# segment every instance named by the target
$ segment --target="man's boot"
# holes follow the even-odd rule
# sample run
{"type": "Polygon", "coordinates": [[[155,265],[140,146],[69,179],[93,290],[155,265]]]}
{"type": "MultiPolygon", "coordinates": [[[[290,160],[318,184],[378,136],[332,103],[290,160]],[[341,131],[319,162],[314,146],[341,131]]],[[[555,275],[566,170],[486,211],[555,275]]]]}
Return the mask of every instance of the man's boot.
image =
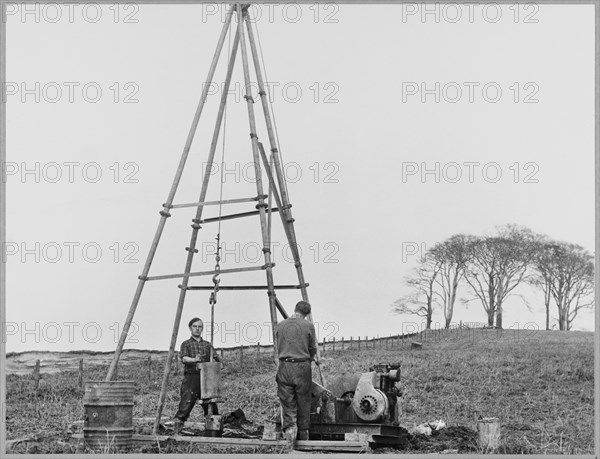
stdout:
{"type": "Polygon", "coordinates": [[[178,419],[177,418],[174,422],[174,436],[178,436],[180,435],[184,425],[184,422],[178,419]]]}

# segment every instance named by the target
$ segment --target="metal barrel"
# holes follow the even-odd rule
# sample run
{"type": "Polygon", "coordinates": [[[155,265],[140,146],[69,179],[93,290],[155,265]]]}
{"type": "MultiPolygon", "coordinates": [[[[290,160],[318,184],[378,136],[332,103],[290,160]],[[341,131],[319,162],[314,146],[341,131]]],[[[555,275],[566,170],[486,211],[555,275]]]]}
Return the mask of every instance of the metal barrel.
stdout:
{"type": "Polygon", "coordinates": [[[95,449],[100,448],[109,453],[111,448],[120,449],[128,449],[132,446],[133,424],[133,407],[134,381],[95,381],[85,383],[84,408],[85,415],[83,432],[86,445],[95,449]]]}
{"type": "Polygon", "coordinates": [[[221,364],[218,362],[204,362],[199,364],[200,370],[201,399],[209,399],[221,397],[221,391],[220,374],[221,364]]]}

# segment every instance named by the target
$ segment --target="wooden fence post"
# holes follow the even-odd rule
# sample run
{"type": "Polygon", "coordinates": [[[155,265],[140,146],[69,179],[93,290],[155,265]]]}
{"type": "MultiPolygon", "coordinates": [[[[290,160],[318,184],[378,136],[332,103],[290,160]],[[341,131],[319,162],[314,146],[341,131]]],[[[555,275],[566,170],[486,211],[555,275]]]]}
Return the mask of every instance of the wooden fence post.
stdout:
{"type": "Polygon", "coordinates": [[[326,351],[325,347],[326,343],[325,337],[324,336],[322,343],[323,348],[322,353],[324,355],[325,355],[325,351],[326,351]]]}
{"type": "Polygon", "coordinates": [[[176,352],[174,352],[173,355],[173,360],[171,364],[171,367],[174,371],[174,375],[178,375],[179,369],[179,360],[176,352]]]}
{"type": "Polygon", "coordinates": [[[333,349],[331,350],[335,351],[335,347],[336,341],[335,337],[332,338],[333,342],[333,349]]]}
{"type": "Polygon", "coordinates": [[[39,358],[36,362],[33,374],[34,384],[35,389],[38,389],[39,387],[40,375],[40,361],[39,358]]]}
{"type": "Polygon", "coordinates": [[[79,366],[78,381],[78,385],[80,388],[83,387],[83,358],[80,358],[79,361],[79,366]]]}
{"type": "Polygon", "coordinates": [[[221,347],[220,352],[221,359],[223,362],[224,358],[224,349],[222,348],[221,347]]]}
{"type": "Polygon", "coordinates": [[[152,361],[151,356],[150,354],[147,358],[148,377],[148,381],[152,379],[152,361]]]}
{"type": "Polygon", "coordinates": [[[362,349],[361,348],[361,339],[359,334],[358,339],[358,350],[362,349]]]}
{"type": "Polygon", "coordinates": [[[260,343],[257,343],[256,348],[256,353],[257,361],[259,360],[260,356],[260,343]]]}
{"type": "Polygon", "coordinates": [[[341,349],[343,352],[344,348],[344,337],[342,337],[341,345],[341,349]]]}
{"type": "Polygon", "coordinates": [[[240,347],[240,370],[243,369],[243,351],[244,347],[242,344],[240,347]]]}

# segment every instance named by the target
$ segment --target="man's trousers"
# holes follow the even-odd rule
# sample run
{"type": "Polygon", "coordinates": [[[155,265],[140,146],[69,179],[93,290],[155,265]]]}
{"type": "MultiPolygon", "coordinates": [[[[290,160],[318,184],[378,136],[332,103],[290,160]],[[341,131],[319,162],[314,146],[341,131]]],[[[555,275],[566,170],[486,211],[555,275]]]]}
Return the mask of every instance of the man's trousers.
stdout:
{"type": "MultiPolygon", "coordinates": [[[[180,401],[178,410],[175,417],[183,422],[186,422],[201,393],[200,378],[199,373],[195,374],[194,373],[184,374],[181,386],[180,393],[180,401]]],[[[208,408],[209,404],[212,405],[213,414],[218,414],[217,403],[202,403],[201,405],[205,415],[206,416],[208,412],[208,408]]]]}
{"type": "Polygon", "coordinates": [[[278,371],[276,377],[277,387],[278,385],[277,394],[281,404],[283,419],[282,428],[285,429],[297,425],[298,430],[308,430],[310,425],[310,412],[311,398],[312,378],[311,361],[299,362],[292,362],[280,361],[278,371]]]}

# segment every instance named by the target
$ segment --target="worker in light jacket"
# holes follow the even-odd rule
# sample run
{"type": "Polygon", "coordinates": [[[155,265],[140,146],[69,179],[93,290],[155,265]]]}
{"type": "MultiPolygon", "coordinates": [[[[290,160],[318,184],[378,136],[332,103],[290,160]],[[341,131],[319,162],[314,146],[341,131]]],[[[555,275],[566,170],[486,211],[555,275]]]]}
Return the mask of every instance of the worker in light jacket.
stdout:
{"type": "MultiPolygon", "coordinates": [[[[174,430],[174,434],[178,435],[201,394],[200,379],[200,371],[197,367],[197,363],[209,362],[211,353],[215,361],[220,362],[221,360],[216,354],[210,342],[206,341],[202,339],[203,323],[200,318],[195,317],[191,319],[188,325],[192,336],[181,344],[180,353],[181,360],[184,365],[184,373],[180,391],[181,397],[177,413],[175,415],[174,430]]],[[[218,414],[217,403],[203,403],[202,408],[206,417],[208,410],[208,406],[211,405],[213,414],[218,414]]]]}
{"type": "Polygon", "coordinates": [[[278,397],[281,403],[282,417],[282,427],[288,449],[293,449],[296,439],[308,440],[308,431],[310,423],[310,415],[312,376],[311,361],[314,360],[318,366],[315,326],[306,318],[311,312],[311,305],[305,301],[299,301],[296,306],[294,314],[277,325],[276,332],[276,339],[278,350],[279,365],[276,377],[278,397]]]}

